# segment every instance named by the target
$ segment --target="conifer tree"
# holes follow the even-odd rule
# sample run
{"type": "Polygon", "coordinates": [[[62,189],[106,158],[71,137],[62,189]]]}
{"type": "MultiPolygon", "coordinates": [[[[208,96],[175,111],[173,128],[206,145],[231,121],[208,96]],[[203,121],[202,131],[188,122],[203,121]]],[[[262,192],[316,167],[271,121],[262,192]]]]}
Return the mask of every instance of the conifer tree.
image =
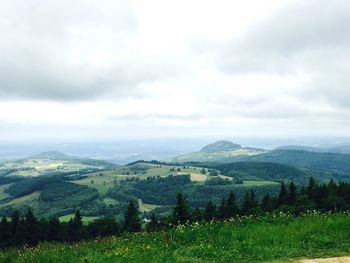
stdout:
{"type": "Polygon", "coordinates": [[[192,217],[192,221],[195,222],[200,222],[202,219],[202,214],[201,210],[197,207],[193,212],[192,217]]]}
{"type": "Polygon", "coordinates": [[[273,208],[272,207],[271,197],[270,197],[269,193],[266,193],[266,194],[263,198],[262,200],[261,207],[264,212],[271,212],[273,208]]]}
{"type": "Polygon", "coordinates": [[[215,204],[211,201],[209,201],[205,209],[204,214],[204,218],[206,221],[210,221],[215,219],[216,217],[216,208],[215,204]]]}
{"type": "Polygon", "coordinates": [[[225,198],[222,198],[222,200],[217,212],[217,217],[219,220],[223,220],[227,218],[227,211],[226,202],[225,198]]]}
{"type": "Polygon", "coordinates": [[[190,220],[189,206],[186,198],[182,193],[178,193],[176,197],[176,205],[173,210],[173,222],[175,225],[180,224],[184,224],[188,221],[190,220]]]}
{"type": "Polygon", "coordinates": [[[74,241],[80,240],[81,239],[84,237],[83,232],[83,224],[81,215],[79,210],[76,210],[74,218],[71,219],[68,223],[68,235],[69,240],[74,241]]]}
{"type": "Polygon", "coordinates": [[[236,203],[236,197],[232,191],[231,191],[228,198],[226,202],[225,209],[225,217],[228,218],[234,217],[238,215],[239,211],[238,207],[236,203]]]}
{"type": "Polygon", "coordinates": [[[39,229],[38,222],[36,218],[33,213],[32,209],[29,207],[25,215],[24,228],[24,238],[26,243],[30,245],[36,245],[39,239],[39,232],[38,234],[39,229]]]}
{"type": "Polygon", "coordinates": [[[48,241],[57,241],[62,240],[62,227],[60,222],[58,218],[56,217],[52,218],[51,218],[48,223],[48,230],[47,237],[48,241]]]}
{"type": "Polygon", "coordinates": [[[284,205],[286,205],[288,202],[288,192],[286,187],[284,181],[281,182],[280,192],[278,197],[278,201],[277,201],[279,206],[284,205]]]}
{"type": "Polygon", "coordinates": [[[288,204],[289,205],[295,205],[297,197],[297,190],[296,186],[292,180],[289,186],[288,204]]]}
{"type": "Polygon", "coordinates": [[[0,224],[0,247],[6,247],[10,245],[10,236],[11,238],[10,224],[8,222],[6,217],[3,217],[0,224]]]}
{"type": "Polygon", "coordinates": [[[140,220],[138,216],[138,209],[132,200],[130,200],[125,214],[124,225],[124,230],[128,232],[139,232],[141,229],[141,225],[140,220]]]}

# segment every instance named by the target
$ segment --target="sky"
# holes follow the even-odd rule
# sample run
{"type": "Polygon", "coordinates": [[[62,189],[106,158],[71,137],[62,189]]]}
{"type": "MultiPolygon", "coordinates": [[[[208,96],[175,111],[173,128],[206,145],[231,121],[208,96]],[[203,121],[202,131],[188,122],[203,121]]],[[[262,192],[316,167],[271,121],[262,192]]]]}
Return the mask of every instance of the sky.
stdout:
{"type": "Polygon", "coordinates": [[[0,140],[69,139],[85,138],[90,139],[193,137],[277,137],[300,136],[349,136],[350,126],[350,0],[310,0],[306,1],[274,0],[216,1],[120,0],[73,0],[1,0],[0,7],[0,140]]]}

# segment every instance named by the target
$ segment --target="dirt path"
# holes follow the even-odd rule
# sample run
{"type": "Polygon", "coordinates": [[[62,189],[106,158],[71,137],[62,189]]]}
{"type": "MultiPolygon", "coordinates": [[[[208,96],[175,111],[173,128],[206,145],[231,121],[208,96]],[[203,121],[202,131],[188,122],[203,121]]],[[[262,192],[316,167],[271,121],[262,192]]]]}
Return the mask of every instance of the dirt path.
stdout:
{"type": "Polygon", "coordinates": [[[297,261],[295,262],[298,263],[350,263],[350,257],[335,257],[335,258],[315,259],[305,259],[297,261]]]}

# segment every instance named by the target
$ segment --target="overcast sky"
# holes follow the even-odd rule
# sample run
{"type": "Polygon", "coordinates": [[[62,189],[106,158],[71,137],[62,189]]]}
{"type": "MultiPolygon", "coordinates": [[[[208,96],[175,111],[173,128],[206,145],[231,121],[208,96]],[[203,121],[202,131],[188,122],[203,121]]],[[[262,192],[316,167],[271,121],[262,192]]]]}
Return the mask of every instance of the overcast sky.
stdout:
{"type": "Polygon", "coordinates": [[[205,136],[217,137],[330,136],[349,136],[350,127],[350,0],[319,0],[297,1],[251,0],[239,1],[227,0],[203,1],[137,0],[133,1],[81,0],[0,0],[0,140],[10,140],[48,138],[65,138],[184,137],[205,136]]]}

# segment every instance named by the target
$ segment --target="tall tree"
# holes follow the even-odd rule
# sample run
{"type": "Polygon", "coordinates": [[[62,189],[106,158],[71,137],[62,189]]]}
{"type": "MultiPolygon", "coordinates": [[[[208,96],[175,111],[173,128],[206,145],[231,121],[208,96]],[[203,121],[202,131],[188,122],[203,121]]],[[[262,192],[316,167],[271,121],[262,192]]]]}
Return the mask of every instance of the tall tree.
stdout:
{"type": "Polygon", "coordinates": [[[261,207],[264,212],[272,212],[273,207],[272,206],[271,198],[269,194],[270,193],[266,193],[266,194],[263,198],[261,203],[261,207]]]}
{"type": "Polygon", "coordinates": [[[251,210],[257,207],[258,204],[256,199],[255,194],[253,190],[249,191],[251,192],[246,192],[243,202],[242,207],[242,214],[246,215],[251,213],[251,210]]]}
{"type": "Polygon", "coordinates": [[[202,219],[202,213],[201,211],[198,207],[193,211],[192,216],[192,221],[195,222],[200,222],[202,219]]]}
{"type": "Polygon", "coordinates": [[[283,180],[281,183],[280,191],[278,197],[278,201],[277,201],[279,206],[284,205],[286,205],[288,202],[288,192],[284,182],[283,180]]]}
{"type": "Polygon", "coordinates": [[[216,208],[215,204],[211,201],[209,201],[205,209],[204,214],[204,218],[206,221],[210,221],[215,219],[216,217],[216,208]]]}
{"type": "Polygon", "coordinates": [[[217,217],[219,220],[223,220],[227,218],[227,213],[226,202],[225,198],[224,199],[223,197],[220,205],[217,210],[218,210],[217,213],[217,217]]]}
{"type": "Polygon", "coordinates": [[[10,245],[10,240],[11,234],[10,225],[8,222],[6,217],[3,217],[0,224],[0,247],[6,247],[10,245]]]}
{"type": "Polygon", "coordinates": [[[62,227],[60,222],[58,218],[56,217],[52,218],[51,218],[48,223],[48,230],[47,237],[48,241],[58,241],[63,239],[62,234],[62,227]]]}
{"type": "Polygon", "coordinates": [[[74,218],[69,221],[68,224],[68,235],[69,240],[74,241],[81,240],[84,236],[82,217],[79,210],[76,210],[74,218]]]}
{"type": "Polygon", "coordinates": [[[228,218],[234,217],[238,215],[239,211],[238,207],[236,203],[236,198],[235,194],[231,191],[227,200],[226,199],[225,213],[225,217],[228,218]]]}
{"type": "Polygon", "coordinates": [[[38,222],[31,208],[29,207],[25,215],[24,232],[25,238],[25,242],[26,242],[31,245],[36,245],[39,239],[39,227],[38,222]]]}
{"type": "Polygon", "coordinates": [[[175,225],[180,224],[184,224],[188,221],[190,220],[189,206],[186,198],[184,194],[180,193],[178,193],[176,197],[176,205],[173,210],[173,222],[175,225]]]}
{"type": "Polygon", "coordinates": [[[131,200],[130,200],[125,214],[124,225],[124,230],[128,232],[139,232],[141,229],[141,224],[140,220],[138,216],[138,209],[134,202],[131,200]]]}
{"type": "Polygon", "coordinates": [[[289,186],[288,204],[289,205],[295,205],[297,197],[297,188],[293,181],[292,180],[289,186]]]}

